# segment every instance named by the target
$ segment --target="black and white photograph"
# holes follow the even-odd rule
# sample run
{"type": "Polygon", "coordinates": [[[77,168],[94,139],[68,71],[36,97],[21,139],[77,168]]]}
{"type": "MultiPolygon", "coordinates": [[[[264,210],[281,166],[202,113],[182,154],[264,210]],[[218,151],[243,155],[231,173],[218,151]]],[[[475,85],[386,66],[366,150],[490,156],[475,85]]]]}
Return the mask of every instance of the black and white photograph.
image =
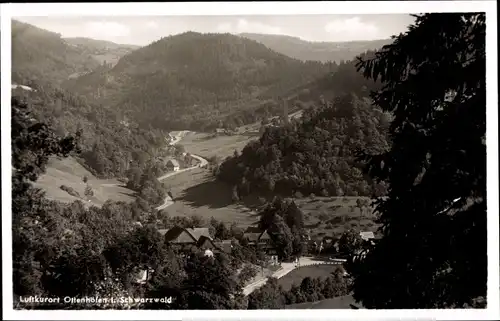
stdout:
{"type": "MultiPolygon", "coordinates": [[[[98,4],[59,3],[71,13],[30,13],[2,4],[2,189],[4,305],[15,318],[31,318],[29,313],[65,312],[66,318],[83,319],[83,311],[108,311],[124,318],[167,318],[195,310],[197,318],[216,316],[209,311],[232,310],[239,319],[256,310],[283,310],[281,316],[313,319],[318,309],[333,318],[343,311],[353,318],[390,310],[393,317],[411,317],[413,312],[458,311],[452,319],[499,318],[498,166],[496,2],[470,0],[468,6],[445,0],[442,7],[429,5],[429,11],[400,7],[397,12],[367,11],[352,3],[352,11],[321,10],[323,2],[313,2],[316,14],[278,10],[287,3],[255,3],[263,12],[245,11],[243,2],[230,4],[240,10],[226,14],[221,3],[184,3],[185,11],[196,10],[196,14],[171,14],[168,3],[144,3],[150,11],[124,11],[100,10],[98,4]],[[78,14],[77,6],[97,8],[78,14]],[[209,14],[201,10],[213,6],[209,14]]],[[[379,2],[385,8],[400,6],[401,2],[379,2]]],[[[251,319],[275,316],[261,313],[251,319]]]]}

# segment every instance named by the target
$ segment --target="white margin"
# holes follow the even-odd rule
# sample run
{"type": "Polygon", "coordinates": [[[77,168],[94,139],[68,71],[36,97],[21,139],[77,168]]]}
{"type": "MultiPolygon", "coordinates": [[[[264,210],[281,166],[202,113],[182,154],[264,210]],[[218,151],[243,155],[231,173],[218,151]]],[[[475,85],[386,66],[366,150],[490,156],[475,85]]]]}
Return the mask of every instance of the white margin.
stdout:
{"type": "Polygon", "coordinates": [[[461,320],[485,319],[500,320],[499,305],[499,265],[498,146],[498,115],[497,34],[496,1],[400,1],[312,2],[236,2],[219,3],[215,2],[183,3],[59,3],[45,4],[41,3],[1,4],[1,62],[2,78],[1,97],[2,101],[1,116],[2,170],[2,248],[3,318],[8,319],[28,320],[115,319],[129,320],[190,319],[204,320],[227,319],[255,320],[264,318],[276,320],[295,319],[299,320],[322,319],[375,319],[386,320],[390,318],[461,320]],[[424,12],[487,12],[487,184],[488,200],[488,308],[484,310],[310,310],[222,311],[132,311],[13,311],[12,306],[12,271],[11,192],[11,153],[5,151],[10,147],[10,99],[11,94],[10,79],[10,49],[11,45],[10,28],[10,16],[96,16],[96,12],[106,16],[169,15],[253,15],[342,14],[366,14],[419,13],[424,12]]]}

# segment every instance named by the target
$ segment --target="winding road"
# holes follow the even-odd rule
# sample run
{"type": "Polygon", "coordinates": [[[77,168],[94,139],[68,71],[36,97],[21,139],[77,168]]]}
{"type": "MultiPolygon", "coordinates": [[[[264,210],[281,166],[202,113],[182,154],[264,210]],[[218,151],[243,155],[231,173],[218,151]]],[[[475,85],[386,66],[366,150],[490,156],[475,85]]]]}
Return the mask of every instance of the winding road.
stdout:
{"type": "MultiPolygon", "coordinates": [[[[201,167],[203,167],[208,164],[207,160],[197,155],[191,154],[191,156],[201,162],[195,166],[194,166],[173,172],[168,173],[157,178],[160,181],[164,180],[175,175],[201,167]]],[[[171,133],[171,137],[174,139],[168,144],[171,146],[176,144],[190,131],[182,131],[178,132],[174,132],[174,134],[171,133]]],[[[157,207],[156,206],[156,210],[162,210],[173,204],[173,201],[171,197],[167,195],[165,199],[163,204],[157,207]]]]}
{"type": "MultiPolygon", "coordinates": [[[[200,156],[191,154],[191,156],[199,161],[200,163],[194,166],[173,172],[168,173],[157,178],[160,181],[164,180],[175,175],[198,168],[203,167],[208,164],[208,161],[200,156]]],[[[180,131],[176,132],[169,133],[172,138],[172,141],[169,142],[169,147],[176,144],[190,131],[180,131]]],[[[164,209],[173,204],[173,201],[170,196],[167,195],[164,200],[164,203],[156,208],[156,210],[160,210],[164,209]]],[[[114,183],[112,184],[102,184],[102,186],[119,186],[121,183],[114,183]]]]}

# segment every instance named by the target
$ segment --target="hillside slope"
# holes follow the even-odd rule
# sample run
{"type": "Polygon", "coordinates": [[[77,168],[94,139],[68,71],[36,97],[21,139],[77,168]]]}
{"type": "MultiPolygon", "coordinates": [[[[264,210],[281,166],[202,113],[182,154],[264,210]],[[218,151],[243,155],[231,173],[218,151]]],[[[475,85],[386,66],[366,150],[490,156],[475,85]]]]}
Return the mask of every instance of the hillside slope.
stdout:
{"type": "Polygon", "coordinates": [[[355,61],[340,64],[336,72],[321,78],[300,89],[290,96],[293,103],[290,112],[298,108],[304,108],[301,119],[291,120],[288,125],[280,124],[262,124],[260,139],[249,143],[240,153],[228,158],[222,163],[217,172],[218,178],[235,186],[235,191],[241,196],[252,194],[292,196],[298,192],[303,195],[313,194],[327,196],[367,196],[384,194],[385,187],[372,180],[362,172],[364,164],[357,160],[356,155],[360,150],[370,154],[377,154],[387,149],[390,143],[387,133],[391,119],[389,115],[371,106],[369,92],[378,89],[381,84],[366,79],[356,71],[355,61]]]}
{"type": "Polygon", "coordinates": [[[178,35],[167,37],[127,54],[112,68],[97,71],[66,83],[67,88],[74,90],[109,106],[116,106],[147,126],[165,127],[200,130],[208,127],[215,128],[226,115],[257,106],[268,100],[274,99],[283,92],[312,80],[328,72],[331,66],[316,62],[305,63],[275,52],[255,41],[228,34],[204,34],[189,32],[178,35]]]}
{"type": "MultiPolygon", "coordinates": [[[[332,71],[305,84],[283,92],[281,96],[287,101],[289,116],[307,108],[320,105],[327,101],[331,101],[333,98],[347,94],[354,94],[360,97],[368,97],[370,92],[379,88],[380,84],[367,79],[363,75],[357,71],[355,66],[356,60],[338,63],[333,66],[332,71]]],[[[240,126],[247,124],[258,122],[267,122],[272,116],[281,116],[283,112],[283,101],[271,100],[261,104],[255,108],[236,112],[230,115],[226,118],[225,122],[234,126],[240,126]]],[[[359,57],[370,57],[375,53],[369,50],[367,53],[359,55],[359,57]]]]}
{"type": "Polygon", "coordinates": [[[68,78],[72,74],[92,71],[100,65],[99,61],[89,55],[84,54],[80,49],[68,45],[64,39],[59,34],[35,27],[35,26],[12,19],[12,81],[15,83],[28,85],[32,81],[38,81],[42,80],[57,84],[60,84],[68,78]]]}
{"type": "Polygon", "coordinates": [[[136,49],[141,47],[136,45],[122,44],[118,44],[113,42],[102,40],[91,39],[91,38],[76,37],[74,38],[64,38],[64,41],[73,47],[81,51],[83,55],[89,55],[93,58],[97,60],[100,64],[113,66],[117,63],[120,58],[136,49]]]}
{"type": "Polygon", "coordinates": [[[132,164],[144,164],[146,160],[155,156],[157,150],[164,145],[164,137],[166,133],[159,131],[148,131],[138,128],[137,124],[130,120],[125,119],[113,109],[90,103],[84,98],[46,83],[41,86],[35,83],[32,91],[17,88],[12,90],[12,97],[18,101],[25,102],[35,118],[39,121],[50,125],[58,136],[73,135],[80,131],[80,146],[83,151],[80,155],[82,163],[98,177],[123,177],[132,164]]]}
{"type": "Polygon", "coordinates": [[[393,41],[390,39],[385,39],[369,41],[332,42],[314,42],[306,41],[296,37],[280,35],[274,35],[247,33],[244,33],[240,36],[254,40],[263,44],[269,48],[275,51],[296,59],[307,61],[307,60],[324,62],[333,61],[338,63],[342,61],[347,61],[353,59],[354,57],[367,51],[376,50],[393,41]]]}
{"type": "Polygon", "coordinates": [[[70,203],[79,200],[83,202],[87,205],[101,206],[108,200],[116,201],[133,202],[135,198],[134,192],[122,186],[117,180],[101,179],[96,177],[79,163],[75,158],[71,156],[63,159],[53,158],[49,160],[46,171],[42,174],[34,184],[34,187],[42,189],[46,193],[45,198],[66,203],[70,203]],[[60,188],[63,185],[71,188],[81,196],[79,197],[71,195],[60,188]],[[93,192],[93,196],[85,196],[85,190],[86,186],[90,186],[93,192]],[[88,177],[88,183],[82,182],[83,177],[88,177]],[[87,199],[92,201],[88,203],[87,199]]]}

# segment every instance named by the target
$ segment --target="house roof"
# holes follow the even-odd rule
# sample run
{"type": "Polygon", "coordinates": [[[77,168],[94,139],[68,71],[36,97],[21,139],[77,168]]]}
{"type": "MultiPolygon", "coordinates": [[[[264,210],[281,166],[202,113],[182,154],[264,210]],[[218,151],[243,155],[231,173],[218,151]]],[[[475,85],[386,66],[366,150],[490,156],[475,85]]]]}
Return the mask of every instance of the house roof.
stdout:
{"type": "Polygon", "coordinates": [[[199,240],[201,236],[204,236],[210,239],[212,239],[209,232],[209,228],[187,228],[186,231],[190,233],[196,240],[199,240]]]}
{"type": "Polygon", "coordinates": [[[263,231],[259,237],[258,239],[261,240],[271,239],[271,238],[267,231],[263,231]]]}
{"type": "Polygon", "coordinates": [[[255,226],[250,226],[243,232],[246,233],[262,233],[262,231],[259,227],[255,226]]]}
{"type": "Polygon", "coordinates": [[[208,228],[184,228],[176,226],[167,231],[163,229],[159,230],[160,234],[165,235],[166,242],[181,243],[187,243],[198,242],[202,236],[207,238],[211,240],[208,228]]]}
{"type": "Polygon", "coordinates": [[[253,242],[261,240],[265,240],[272,239],[266,230],[263,231],[257,228],[252,227],[251,229],[250,226],[244,234],[244,238],[246,238],[249,240],[247,241],[253,242]]]}
{"type": "Polygon", "coordinates": [[[214,248],[217,247],[216,245],[211,238],[204,235],[202,235],[198,240],[197,246],[201,248],[202,247],[214,248]]]}
{"type": "Polygon", "coordinates": [[[177,160],[173,159],[169,159],[167,162],[167,165],[171,164],[175,167],[179,166],[179,162],[177,160]]]}
{"type": "Polygon", "coordinates": [[[375,237],[373,232],[360,232],[360,235],[362,239],[366,241],[372,239],[376,238],[375,237]]]}
{"type": "Polygon", "coordinates": [[[245,231],[243,237],[247,239],[248,241],[253,242],[257,241],[262,233],[262,231],[259,227],[253,226],[249,226],[245,231]]]}
{"type": "Polygon", "coordinates": [[[179,227],[176,226],[166,232],[165,236],[165,240],[168,242],[175,243],[194,243],[198,241],[198,239],[193,237],[186,229],[179,227]]]}
{"type": "Polygon", "coordinates": [[[166,229],[159,229],[158,231],[162,236],[166,236],[164,235],[170,230],[166,229]]]}

